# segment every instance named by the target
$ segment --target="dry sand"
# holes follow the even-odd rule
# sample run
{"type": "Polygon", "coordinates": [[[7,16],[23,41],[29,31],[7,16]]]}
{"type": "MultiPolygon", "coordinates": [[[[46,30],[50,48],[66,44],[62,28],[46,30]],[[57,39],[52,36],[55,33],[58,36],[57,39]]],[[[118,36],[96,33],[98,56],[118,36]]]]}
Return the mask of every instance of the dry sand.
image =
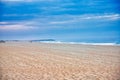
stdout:
{"type": "Polygon", "coordinates": [[[120,80],[120,46],[99,46],[85,45],[65,44],[58,44],[38,43],[28,43],[26,42],[22,43],[16,42],[12,43],[8,42],[10,43],[0,43],[0,80],[120,80]]]}

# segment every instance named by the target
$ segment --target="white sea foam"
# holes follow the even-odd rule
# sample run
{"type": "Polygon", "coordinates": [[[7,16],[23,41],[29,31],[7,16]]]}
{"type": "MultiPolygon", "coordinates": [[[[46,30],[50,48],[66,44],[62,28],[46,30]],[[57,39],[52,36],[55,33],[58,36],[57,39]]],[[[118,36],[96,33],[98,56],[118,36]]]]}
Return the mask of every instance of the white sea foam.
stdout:
{"type": "Polygon", "coordinates": [[[118,45],[115,43],[81,43],[79,44],[83,44],[94,45],[118,45]]]}
{"type": "Polygon", "coordinates": [[[120,44],[112,43],[92,43],[80,42],[67,42],[55,41],[44,41],[41,43],[51,43],[64,44],[76,44],[89,45],[120,45],[120,44]]]}

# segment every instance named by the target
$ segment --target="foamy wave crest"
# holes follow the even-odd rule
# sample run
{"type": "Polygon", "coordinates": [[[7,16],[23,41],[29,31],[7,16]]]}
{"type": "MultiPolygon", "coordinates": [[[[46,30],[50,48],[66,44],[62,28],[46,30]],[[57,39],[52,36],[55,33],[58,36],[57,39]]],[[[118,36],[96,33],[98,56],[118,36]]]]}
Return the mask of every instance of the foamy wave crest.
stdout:
{"type": "Polygon", "coordinates": [[[81,44],[92,45],[118,45],[115,43],[78,43],[81,44]]]}
{"type": "Polygon", "coordinates": [[[65,42],[57,41],[43,41],[40,43],[63,43],[65,42]]]}
{"type": "Polygon", "coordinates": [[[89,45],[120,45],[120,44],[112,43],[92,43],[80,42],[67,42],[55,41],[44,41],[41,43],[52,43],[65,44],[76,44],[89,45]]]}

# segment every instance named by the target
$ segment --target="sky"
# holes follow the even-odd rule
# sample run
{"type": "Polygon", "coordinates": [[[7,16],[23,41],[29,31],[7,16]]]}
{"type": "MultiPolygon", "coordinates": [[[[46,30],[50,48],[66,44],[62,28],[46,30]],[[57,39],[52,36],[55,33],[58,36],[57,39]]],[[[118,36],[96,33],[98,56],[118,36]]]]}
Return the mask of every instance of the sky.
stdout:
{"type": "Polygon", "coordinates": [[[3,40],[26,40],[45,39],[54,39],[59,41],[78,42],[119,42],[120,40],[120,0],[1,0],[0,3],[0,39],[3,40]]]}

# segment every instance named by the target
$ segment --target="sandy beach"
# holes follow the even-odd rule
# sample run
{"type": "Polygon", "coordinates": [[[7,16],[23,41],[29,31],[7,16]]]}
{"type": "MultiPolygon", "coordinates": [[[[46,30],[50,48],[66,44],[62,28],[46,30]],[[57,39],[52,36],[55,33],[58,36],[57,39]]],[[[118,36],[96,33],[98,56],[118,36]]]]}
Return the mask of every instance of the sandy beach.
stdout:
{"type": "Polygon", "coordinates": [[[104,46],[90,45],[70,44],[65,44],[45,43],[41,43],[35,42],[31,43],[27,42],[8,42],[4,43],[0,43],[0,80],[120,80],[120,46],[104,46]]]}

